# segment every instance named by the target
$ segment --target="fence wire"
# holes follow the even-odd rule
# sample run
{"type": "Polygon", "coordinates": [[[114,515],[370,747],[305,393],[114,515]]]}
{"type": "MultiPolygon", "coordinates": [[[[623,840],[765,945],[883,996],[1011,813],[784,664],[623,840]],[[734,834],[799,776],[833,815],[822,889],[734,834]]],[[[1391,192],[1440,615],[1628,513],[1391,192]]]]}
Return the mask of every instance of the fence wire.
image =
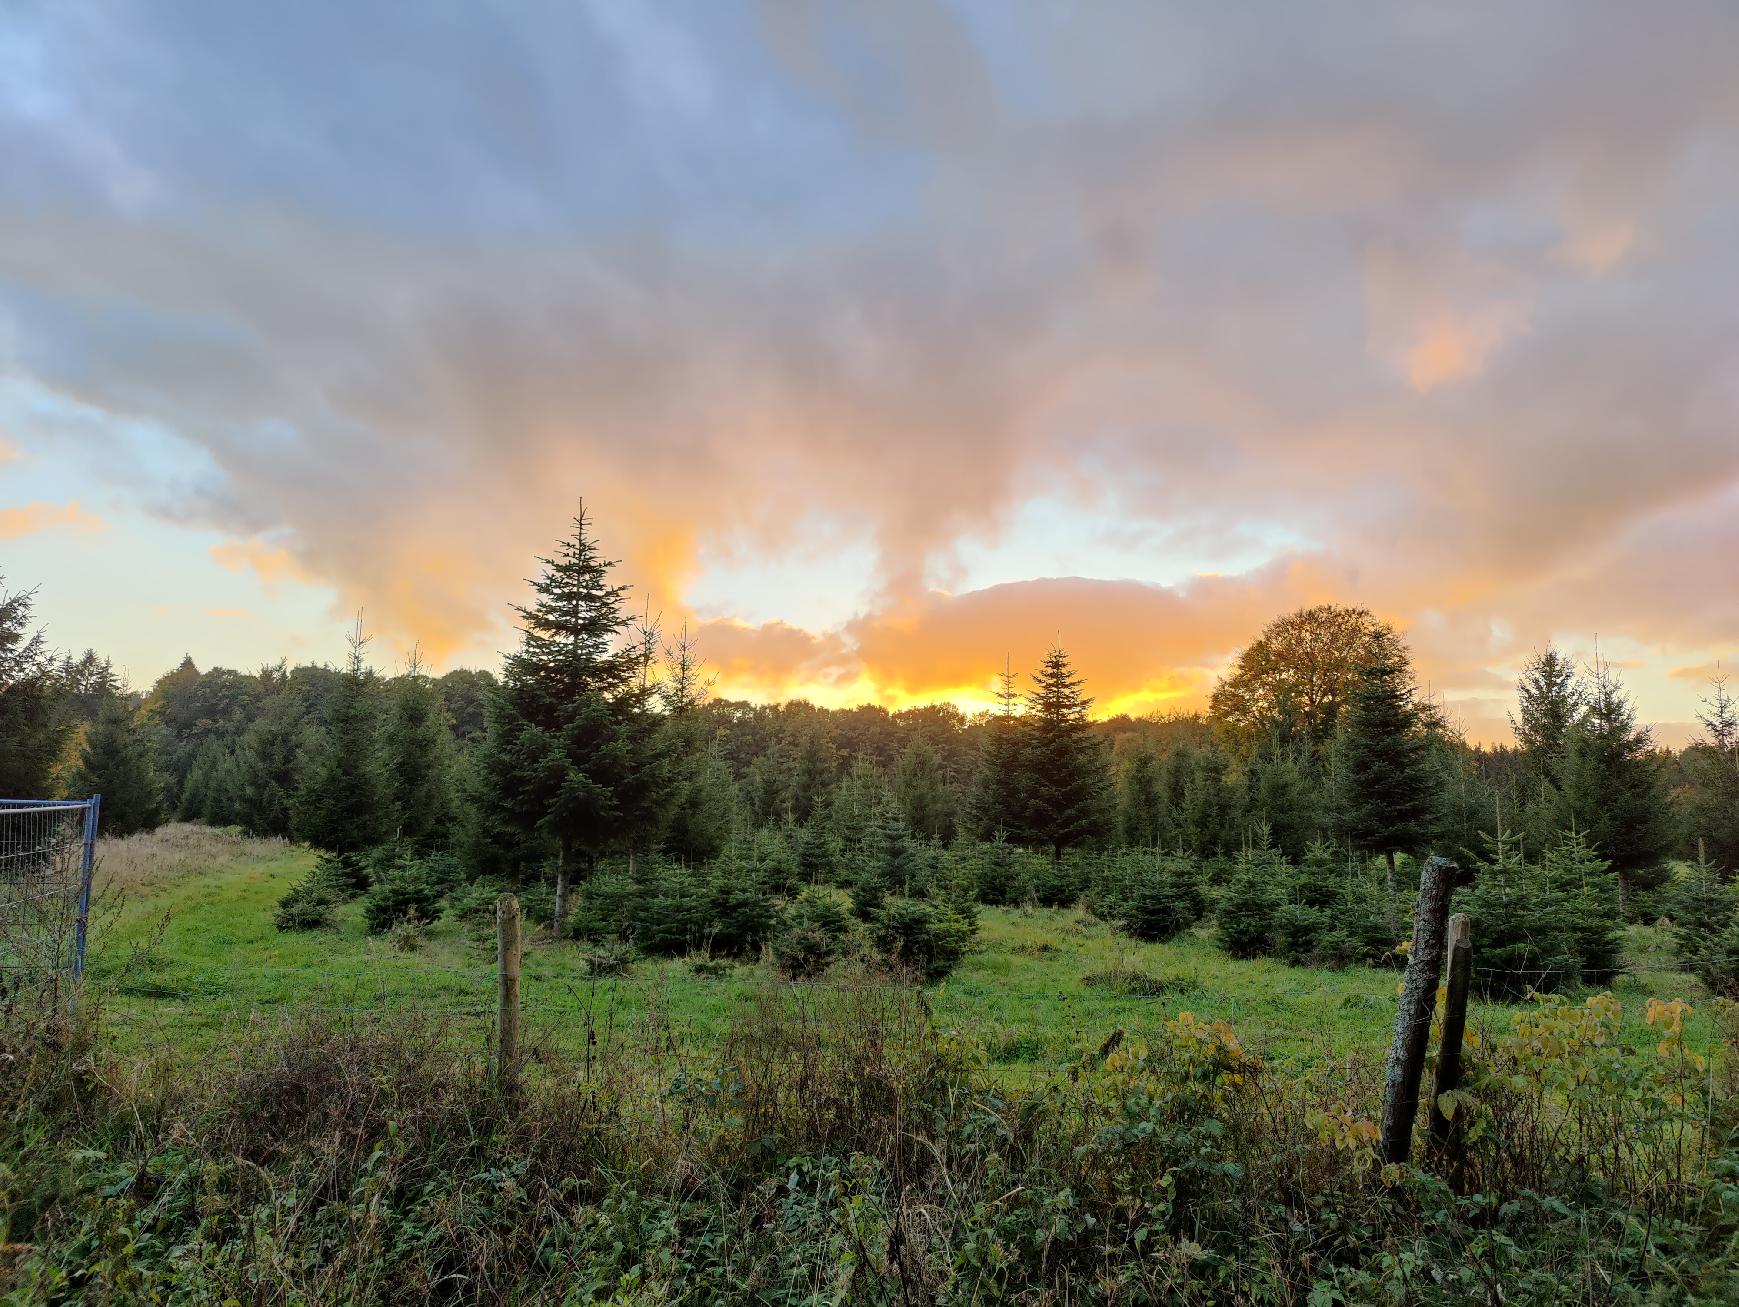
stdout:
{"type": "Polygon", "coordinates": [[[90,902],[92,863],[99,800],[95,797],[84,801],[0,800],[0,1010],[50,1012],[71,1004],[82,976],[90,902]]]}

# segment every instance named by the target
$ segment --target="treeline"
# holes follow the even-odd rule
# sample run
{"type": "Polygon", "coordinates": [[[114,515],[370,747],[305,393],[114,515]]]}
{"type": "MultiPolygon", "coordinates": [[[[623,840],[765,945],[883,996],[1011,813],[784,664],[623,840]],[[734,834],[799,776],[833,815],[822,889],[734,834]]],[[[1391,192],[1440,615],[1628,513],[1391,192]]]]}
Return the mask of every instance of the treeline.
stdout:
{"type": "Polygon", "coordinates": [[[121,834],[174,816],[297,838],[352,861],[381,846],[412,855],[449,852],[461,878],[549,884],[559,930],[575,885],[592,880],[601,860],[644,858],[703,867],[773,831],[811,882],[847,883],[850,862],[890,828],[925,853],[990,843],[1043,854],[1060,867],[1071,852],[1151,851],[1190,858],[1218,885],[1241,853],[1266,849],[1296,868],[1332,849],[1338,859],[1376,858],[1390,894],[1407,856],[1430,848],[1470,858],[1498,846],[1536,867],[1571,836],[1612,869],[1623,914],[1653,918],[1675,855],[1725,874],[1739,864],[1739,711],[1720,682],[1707,701],[1702,739],[1677,753],[1655,747],[1610,664],[1580,670],[1552,648],[1533,659],[1519,682],[1514,747],[1471,747],[1417,684],[1401,636],[1363,609],[1324,605],[1277,618],[1240,653],[1203,714],[1091,719],[1092,699],[1064,649],[1052,648],[1025,685],[1005,666],[996,711],[968,716],[955,707],[823,709],[802,701],[766,706],[711,697],[696,642],[635,617],[582,516],[542,571],[521,614],[522,641],[499,674],[459,669],[435,679],[415,662],[389,676],[371,668],[360,621],[341,667],[269,665],[252,674],[183,662],[141,694],[130,692],[97,655],[55,656],[31,623],[29,592],[0,594],[0,790],[9,795],[103,793],[105,830],[121,834]]]}

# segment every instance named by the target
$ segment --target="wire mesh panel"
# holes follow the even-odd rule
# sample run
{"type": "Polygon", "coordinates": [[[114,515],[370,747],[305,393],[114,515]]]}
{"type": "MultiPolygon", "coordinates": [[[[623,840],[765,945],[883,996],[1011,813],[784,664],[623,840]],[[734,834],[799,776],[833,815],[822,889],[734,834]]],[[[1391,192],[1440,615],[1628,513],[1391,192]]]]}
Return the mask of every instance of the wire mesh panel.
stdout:
{"type": "Polygon", "coordinates": [[[82,975],[98,803],[94,798],[78,802],[0,800],[0,1009],[10,1014],[33,1010],[58,1011],[70,1004],[82,975]]]}

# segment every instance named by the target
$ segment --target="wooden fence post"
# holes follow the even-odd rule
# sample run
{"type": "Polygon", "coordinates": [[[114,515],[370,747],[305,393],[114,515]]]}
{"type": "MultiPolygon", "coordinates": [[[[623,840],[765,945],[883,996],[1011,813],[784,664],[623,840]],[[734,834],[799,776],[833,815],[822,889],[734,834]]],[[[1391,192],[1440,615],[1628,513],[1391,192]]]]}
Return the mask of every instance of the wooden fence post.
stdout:
{"type": "Polygon", "coordinates": [[[1419,1090],[1438,982],[1443,964],[1449,899],[1461,875],[1459,866],[1447,859],[1432,855],[1423,866],[1416,905],[1412,946],[1403,979],[1393,1040],[1388,1060],[1380,1134],[1382,1157],[1387,1164],[1407,1161],[1419,1104],[1419,1090]]]}
{"type": "Polygon", "coordinates": [[[1449,918],[1449,958],[1444,1019],[1429,1114],[1431,1139],[1434,1151],[1458,1165],[1462,1141],[1462,1118],[1458,1104],[1453,1119],[1439,1108],[1440,1096],[1458,1090],[1462,1080],[1462,1053],[1472,969],[1472,953],[1469,920],[1465,913],[1456,913],[1449,918]]]}
{"type": "Polygon", "coordinates": [[[521,919],[519,902],[514,894],[503,894],[497,904],[498,966],[498,1010],[495,1076],[498,1087],[509,1090],[516,1080],[519,1060],[520,1030],[521,919]]]}

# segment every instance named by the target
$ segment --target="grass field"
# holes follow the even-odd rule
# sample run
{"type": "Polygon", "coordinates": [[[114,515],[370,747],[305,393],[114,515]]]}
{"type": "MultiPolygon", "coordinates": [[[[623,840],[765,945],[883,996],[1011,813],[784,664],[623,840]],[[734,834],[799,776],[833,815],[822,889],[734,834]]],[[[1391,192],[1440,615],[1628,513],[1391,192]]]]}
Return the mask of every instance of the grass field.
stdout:
{"type": "MultiPolygon", "coordinates": [[[[408,1010],[450,1018],[461,1038],[487,1039],[495,1002],[493,942],[469,937],[452,921],[435,922],[420,948],[404,952],[364,932],[358,903],[343,908],[337,932],[280,933],[270,919],[277,897],[313,864],[310,851],[280,842],[250,841],[198,827],[173,826],[152,835],[105,843],[99,875],[100,903],[91,967],[110,1035],[124,1048],[161,1042],[193,1053],[241,1038],[251,1025],[315,1007],[382,1013],[408,1010]]],[[[1364,968],[1326,971],[1230,960],[1201,931],[1169,944],[1139,944],[1079,910],[985,909],[976,948],[951,978],[929,991],[935,1023],[980,1042],[993,1064],[1012,1076],[1048,1073],[1097,1049],[1117,1029],[1135,1036],[1184,1010],[1229,1021],[1248,1044],[1285,1063],[1383,1054],[1390,1035],[1398,973],[1364,968]],[[1087,980],[1113,970],[1144,972],[1143,995],[1087,980]]],[[[524,959],[524,1006],[530,1039],[572,1048],[641,1031],[697,1050],[713,1043],[756,989],[774,981],[770,967],[750,965],[697,967],[692,960],[641,960],[622,976],[591,978],[583,945],[549,942],[533,931],[524,959]]],[[[1642,1014],[1646,997],[1707,999],[1699,981],[1671,969],[1663,931],[1633,926],[1626,941],[1633,970],[1613,987],[1625,1007],[1625,1039],[1654,1043],[1642,1014]]],[[[1509,1009],[1487,1004],[1474,1012],[1474,1024],[1507,1022],[1509,1009]]],[[[1689,1027],[1693,1047],[1712,1038],[1702,1011],[1689,1027]]]]}

